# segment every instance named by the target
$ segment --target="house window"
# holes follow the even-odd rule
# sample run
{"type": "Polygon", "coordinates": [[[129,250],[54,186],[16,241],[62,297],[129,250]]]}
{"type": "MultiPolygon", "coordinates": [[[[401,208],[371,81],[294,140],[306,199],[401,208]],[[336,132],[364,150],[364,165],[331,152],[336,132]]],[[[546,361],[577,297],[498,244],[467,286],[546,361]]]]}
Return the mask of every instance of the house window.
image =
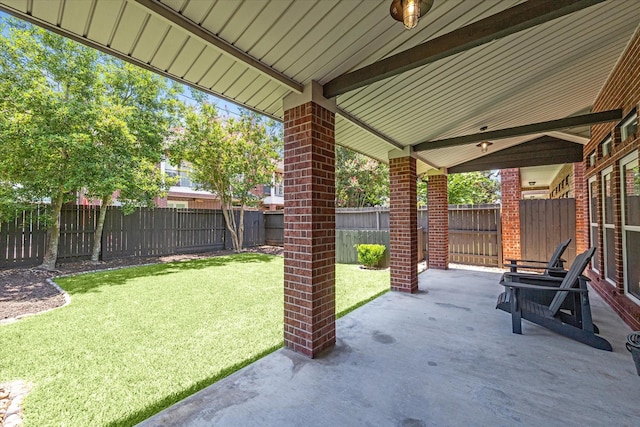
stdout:
{"type": "Polygon", "coordinates": [[[621,140],[624,141],[633,135],[637,134],[638,124],[638,118],[637,114],[634,109],[629,116],[622,122],[620,126],[621,134],[621,140]]]}
{"type": "Polygon", "coordinates": [[[167,163],[164,169],[166,176],[171,177],[177,177],[177,181],[173,186],[188,188],[196,188],[195,184],[190,180],[189,174],[190,168],[186,167],[177,168],[167,163]]]}
{"type": "Polygon", "coordinates": [[[591,265],[592,270],[599,273],[598,267],[599,263],[598,252],[598,218],[597,207],[598,199],[597,182],[596,177],[589,179],[589,208],[590,230],[590,246],[596,248],[596,250],[592,258],[591,265]]]}
{"type": "Polygon", "coordinates": [[[635,152],[621,160],[622,218],[623,257],[625,292],[635,298],[640,299],[640,170],[638,162],[638,154],[635,152]]]}
{"type": "Polygon", "coordinates": [[[284,197],[284,185],[283,183],[279,183],[275,185],[274,190],[274,196],[283,197],[284,197]]]}
{"type": "Polygon", "coordinates": [[[602,147],[602,156],[604,157],[608,156],[611,152],[612,143],[612,139],[610,135],[608,138],[607,138],[601,143],[602,147]]]}
{"type": "Polygon", "coordinates": [[[613,197],[611,185],[612,172],[612,168],[608,168],[602,172],[602,195],[603,217],[603,242],[604,264],[604,269],[605,277],[610,283],[615,284],[616,265],[615,260],[615,248],[614,239],[615,229],[613,217],[613,197]]]}
{"type": "Polygon", "coordinates": [[[271,186],[269,185],[264,185],[263,188],[263,195],[266,196],[270,196],[271,194],[271,186]]]}
{"type": "Polygon", "coordinates": [[[589,154],[589,167],[594,167],[596,163],[596,154],[595,150],[589,154]]]}
{"type": "Polygon", "coordinates": [[[188,207],[188,202],[186,201],[176,201],[168,200],[167,203],[167,207],[172,208],[187,209],[188,207]]]}

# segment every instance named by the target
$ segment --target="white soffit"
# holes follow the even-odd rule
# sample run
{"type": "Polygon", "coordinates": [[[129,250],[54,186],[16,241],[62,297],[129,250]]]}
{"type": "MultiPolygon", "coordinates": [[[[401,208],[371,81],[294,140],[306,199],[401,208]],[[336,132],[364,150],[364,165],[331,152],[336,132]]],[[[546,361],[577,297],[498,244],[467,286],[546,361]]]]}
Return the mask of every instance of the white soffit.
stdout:
{"type": "MultiPolygon", "coordinates": [[[[405,146],[423,141],[475,133],[485,124],[492,130],[561,118],[589,108],[640,20],[640,9],[636,1],[616,0],[603,3],[337,97],[339,108],[397,144],[405,146]]],[[[389,0],[253,0],[243,1],[163,0],[156,2],[170,11],[178,21],[184,19],[295,84],[308,84],[313,80],[325,83],[334,78],[523,2],[518,0],[488,1],[435,0],[433,9],[422,19],[416,29],[409,31],[389,16],[389,0]]],[[[133,0],[0,0],[0,6],[11,13],[223,98],[276,118],[282,119],[282,100],[293,89],[263,72],[133,0]]],[[[392,145],[337,115],[336,142],[383,161],[392,145]]],[[[473,145],[421,153],[421,157],[438,167],[448,167],[480,156],[479,149],[473,145]]],[[[514,145],[515,141],[499,141],[492,148],[514,145]]]]}
{"type": "Polygon", "coordinates": [[[563,166],[562,164],[558,165],[539,166],[520,168],[520,178],[522,187],[529,187],[529,182],[535,182],[535,187],[549,187],[556,176],[559,173],[563,166]]]}

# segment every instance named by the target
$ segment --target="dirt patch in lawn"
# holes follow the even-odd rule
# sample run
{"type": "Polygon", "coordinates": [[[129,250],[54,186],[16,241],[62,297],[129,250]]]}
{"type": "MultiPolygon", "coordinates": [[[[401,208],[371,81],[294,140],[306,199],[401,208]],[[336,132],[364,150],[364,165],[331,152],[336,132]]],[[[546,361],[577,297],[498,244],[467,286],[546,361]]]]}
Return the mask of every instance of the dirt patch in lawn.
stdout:
{"type": "MultiPolygon", "coordinates": [[[[35,268],[19,268],[0,271],[0,323],[6,323],[27,315],[38,313],[62,306],[66,303],[66,296],[50,281],[53,277],[80,273],[148,264],[152,264],[200,259],[233,254],[233,251],[226,250],[194,254],[185,254],[155,257],[134,257],[105,261],[98,264],[93,264],[87,261],[65,262],[58,263],[56,271],[46,271],[35,268]]],[[[266,246],[246,249],[245,251],[277,255],[282,255],[283,251],[282,247],[266,246]]]]}

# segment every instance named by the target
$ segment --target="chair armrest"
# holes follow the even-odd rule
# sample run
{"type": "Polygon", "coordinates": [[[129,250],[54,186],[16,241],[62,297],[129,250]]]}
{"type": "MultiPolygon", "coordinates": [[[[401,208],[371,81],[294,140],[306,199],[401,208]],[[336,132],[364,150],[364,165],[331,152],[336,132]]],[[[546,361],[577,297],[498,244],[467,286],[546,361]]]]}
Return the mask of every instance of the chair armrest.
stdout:
{"type": "Polygon", "coordinates": [[[502,265],[505,267],[516,267],[520,269],[531,269],[542,270],[546,269],[546,265],[536,265],[516,264],[508,264],[506,263],[502,265]]]}
{"type": "Polygon", "coordinates": [[[589,291],[585,288],[562,288],[546,286],[537,285],[524,283],[510,282],[501,282],[502,285],[509,288],[525,289],[543,291],[565,292],[580,293],[586,293],[589,291]]]}
{"type": "Polygon", "coordinates": [[[505,260],[510,262],[511,263],[507,265],[510,265],[514,263],[524,262],[529,263],[534,263],[547,264],[548,262],[549,261],[536,260],[516,259],[505,259],[505,260]]]}
{"type": "Polygon", "coordinates": [[[529,280],[534,280],[537,282],[543,282],[559,284],[565,279],[562,277],[550,276],[538,274],[515,273],[509,272],[504,272],[500,283],[525,283],[529,280]],[[511,281],[506,281],[505,278],[509,278],[514,279],[511,281]]]}

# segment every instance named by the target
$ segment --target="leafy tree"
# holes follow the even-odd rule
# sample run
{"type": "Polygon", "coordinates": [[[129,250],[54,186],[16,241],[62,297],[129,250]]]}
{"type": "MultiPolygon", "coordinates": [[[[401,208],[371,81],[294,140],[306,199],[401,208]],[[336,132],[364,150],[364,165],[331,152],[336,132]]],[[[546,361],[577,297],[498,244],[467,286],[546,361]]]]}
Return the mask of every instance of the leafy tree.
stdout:
{"type": "Polygon", "coordinates": [[[167,110],[154,110],[151,102],[158,87],[148,86],[155,78],[150,74],[117,63],[82,45],[30,25],[11,20],[7,28],[3,26],[0,37],[0,136],[2,154],[0,158],[0,181],[5,189],[0,193],[0,212],[5,219],[17,213],[20,205],[50,200],[48,238],[42,268],[54,269],[57,258],[61,207],[65,202],[74,200],[81,188],[106,202],[113,192],[120,189],[123,199],[138,197],[151,182],[150,165],[159,158],[164,126],[167,122],[167,110]]]}
{"type": "Polygon", "coordinates": [[[129,214],[135,207],[146,206],[154,206],[156,197],[165,195],[172,179],[164,179],[156,165],[161,161],[164,150],[164,142],[182,104],[177,99],[181,87],[169,86],[167,80],[147,71],[112,58],[102,58],[104,86],[104,104],[107,109],[104,119],[99,122],[96,132],[95,144],[91,159],[92,181],[86,185],[87,196],[101,200],[101,208],[96,229],[91,260],[97,263],[101,248],[101,240],[107,206],[111,203],[113,194],[118,193],[118,201],[122,203],[124,212],[129,214]]]}
{"type": "MultiPolygon", "coordinates": [[[[42,267],[52,270],[55,266],[60,226],[59,215],[63,203],[72,199],[86,180],[86,155],[90,153],[94,136],[90,125],[99,121],[99,75],[97,53],[57,36],[29,26],[16,24],[3,31],[0,37],[0,139],[2,143],[2,155],[0,159],[0,181],[16,190],[20,202],[51,199],[51,224],[48,231],[48,242],[42,267]]],[[[2,209],[6,216],[17,212],[11,198],[4,198],[2,209]]]]}
{"type": "Polygon", "coordinates": [[[338,207],[361,207],[380,206],[386,204],[389,197],[389,173],[388,166],[366,156],[344,147],[336,146],[336,195],[338,207]]]}
{"type": "MultiPolygon", "coordinates": [[[[496,203],[499,198],[500,185],[498,181],[492,178],[492,174],[489,170],[485,172],[473,172],[448,175],[448,200],[450,204],[473,204],[496,203]]],[[[418,180],[418,206],[427,206],[427,181],[418,180]]]]}
{"type": "Polygon", "coordinates": [[[282,140],[272,121],[243,109],[239,119],[233,118],[221,119],[215,104],[203,103],[198,107],[191,108],[186,115],[186,126],[169,149],[173,164],[179,164],[186,160],[191,167],[191,177],[193,181],[199,183],[203,189],[216,193],[220,199],[227,228],[231,234],[234,250],[241,252],[244,232],[244,207],[259,202],[250,192],[255,186],[269,184],[275,171],[278,158],[278,151],[282,145],[282,140]],[[236,218],[234,205],[241,207],[236,218]]]}

